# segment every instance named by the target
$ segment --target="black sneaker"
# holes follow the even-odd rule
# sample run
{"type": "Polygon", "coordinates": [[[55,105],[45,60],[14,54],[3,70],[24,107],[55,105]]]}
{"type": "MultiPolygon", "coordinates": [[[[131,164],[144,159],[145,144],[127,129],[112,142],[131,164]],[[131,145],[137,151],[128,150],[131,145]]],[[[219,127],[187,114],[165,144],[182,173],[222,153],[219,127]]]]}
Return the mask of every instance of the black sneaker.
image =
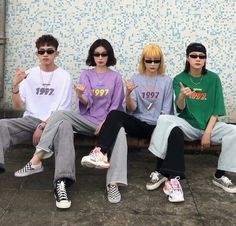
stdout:
{"type": "Polygon", "coordinates": [[[70,201],[67,194],[66,185],[66,180],[64,179],[60,179],[56,181],[56,186],[54,190],[54,196],[56,200],[56,204],[57,208],[64,209],[70,208],[71,204],[71,199],[70,201]]]}

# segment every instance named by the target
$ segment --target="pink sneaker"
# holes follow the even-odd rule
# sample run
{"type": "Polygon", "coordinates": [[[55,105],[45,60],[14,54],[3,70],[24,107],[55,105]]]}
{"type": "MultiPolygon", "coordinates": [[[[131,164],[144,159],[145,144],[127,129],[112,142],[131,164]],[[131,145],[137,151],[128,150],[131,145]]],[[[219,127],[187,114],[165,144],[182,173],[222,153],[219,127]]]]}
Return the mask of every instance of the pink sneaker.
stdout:
{"type": "Polygon", "coordinates": [[[110,167],[110,165],[108,161],[107,154],[104,155],[101,151],[101,148],[99,147],[95,147],[90,153],[89,155],[83,157],[81,161],[81,165],[85,167],[94,168],[102,169],[106,169],[110,167]]]}
{"type": "Polygon", "coordinates": [[[184,197],[182,188],[180,182],[179,184],[180,177],[175,177],[177,178],[169,179],[171,180],[165,182],[165,186],[163,188],[163,192],[167,195],[169,196],[168,199],[170,202],[182,202],[184,201],[184,197]]]}

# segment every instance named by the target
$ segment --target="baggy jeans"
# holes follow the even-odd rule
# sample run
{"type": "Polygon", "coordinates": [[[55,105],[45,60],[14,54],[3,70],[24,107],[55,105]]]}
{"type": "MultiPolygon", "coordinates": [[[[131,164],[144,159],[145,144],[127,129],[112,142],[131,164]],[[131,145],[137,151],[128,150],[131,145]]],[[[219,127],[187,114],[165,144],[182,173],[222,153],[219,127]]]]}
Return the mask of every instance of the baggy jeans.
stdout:
{"type": "Polygon", "coordinates": [[[70,179],[73,183],[76,179],[75,174],[75,160],[74,137],[74,131],[86,135],[93,136],[97,126],[89,121],[78,113],[70,111],[58,111],[53,113],[48,122],[45,128],[39,143],[36,148],[36,153],[42,151],[43,149],[46,153],[43,158],[49,158],[54,152],[55,156],[55,163],[54,182],[61,178],[65,178],[70,179]]]}
{"type": "Polygon", "coordinates": [[[37,125],[42,121],[38,119],[30,116],[28,116],[21,118],[2,119],[0,119],[0,167],[4,172],[5,166],[4,155],[5,151],[9,149],[11,146],[27,142],[32,142],[32,137],[37,125]]]}
{"type": "MultiPolygon", "coordinates": [[[[152,135],[151,141],[148,149],[155,155],[163,160],[165,158],[167,149],[168,138],[171,131],[174,127],[179,127],[183,131],[184,135],[184,139],[188,141],[200,140],[204,134],[204,130],[198,129],[193,127],[185,120],[177,116],[171,115],[161,115],[158,120],[156,127],[152,135]]],[[[218,164],[217,169],[236,173],[236,125],[228,124],[221,122],[217,122],[214,127],[212,131],[211,138],[211,144],[222,144],[222,149],[218,160],[218,164]]]]}

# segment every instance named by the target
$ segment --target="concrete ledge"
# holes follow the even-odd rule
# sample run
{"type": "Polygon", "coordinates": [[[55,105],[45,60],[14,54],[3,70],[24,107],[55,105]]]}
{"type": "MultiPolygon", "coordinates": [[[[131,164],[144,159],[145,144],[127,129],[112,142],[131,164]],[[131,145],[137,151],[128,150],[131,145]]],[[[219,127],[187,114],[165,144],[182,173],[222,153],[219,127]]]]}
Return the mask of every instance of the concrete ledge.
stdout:
{"type": "MultiPolygon", "coordinates": [[[[78,146],[95,146],[97,143],[97,137],[95,136],[88,136],[77,134],[75,133],[74,143],[78,146]]],[[[150,140],[148,139],[140,139],[131,137],[127,137],[128,145],[129,149],[130,148],[147,149],[149,145],[150,140]]],[[[22,115],[23,113],[19,111],[9,110],[0,110],[0,118],[11,118],[22,117],[22,115]]],[[[194,151],[199,151],[201,150],[201,146],[200,141],[196,141],[190,142],[185,141],[185,150],[194,151]]],[[[221,147],[220,143],[219,145],[210,145],[212,146],[208,149],[211,151],[215,151],[220,152],[221,148],[221,147]]]]}

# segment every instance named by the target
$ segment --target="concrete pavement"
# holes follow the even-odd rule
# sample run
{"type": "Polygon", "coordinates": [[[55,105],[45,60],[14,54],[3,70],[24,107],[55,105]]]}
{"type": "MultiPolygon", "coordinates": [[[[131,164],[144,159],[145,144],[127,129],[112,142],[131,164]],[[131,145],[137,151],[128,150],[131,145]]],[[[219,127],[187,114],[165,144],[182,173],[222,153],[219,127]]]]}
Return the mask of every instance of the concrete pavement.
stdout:
{"type": "MultiPolygon", "coordinates": [[[[111,204],[106,200],[105,191],[105,179],[106,171],[93,169],[82,168],[80,164],[81,157],[89,152],[90,147],[76,147],[77,157],[76,161],[77,167],[77,182],[73,185],[69,191],[70,197],[72,201],[72,205],[70,209],[65,211],[58,210],[55,206],[52,183],[54,166],[54,158],[49,159],[44,162],[45,172],[23,178],[18,178],[14,177],[14,172],[23,166],[29,159],[33,152],[33,147],[15,147],[15,148],[6,154],[6,163],[7,169],[6,173],[0,175],[0,226],[7,226],[96,226],[166,226],[193,226],[197,225],[206,226],[215,226],[222,225],[227,226],[236,225],[236,194],[228,194],[221,189],[214,186],[211,181],[212,175],[214,173],[218,158],[216,154],[186,154],[186,173],[187,179],[181,182],[185,196],[185,202],[176,204],[169,203],[161,188],[154,191],[146,191],[145,186],[149,176],[155,165],[155,160],[151,153],[146,150],[130,150],[129,155],[128,172],[129,186],[121,188],[122,200],[119,204],[111,204]]],[[[231,174],[233,181],[236,182],[236,176],[231,174]]]]}

